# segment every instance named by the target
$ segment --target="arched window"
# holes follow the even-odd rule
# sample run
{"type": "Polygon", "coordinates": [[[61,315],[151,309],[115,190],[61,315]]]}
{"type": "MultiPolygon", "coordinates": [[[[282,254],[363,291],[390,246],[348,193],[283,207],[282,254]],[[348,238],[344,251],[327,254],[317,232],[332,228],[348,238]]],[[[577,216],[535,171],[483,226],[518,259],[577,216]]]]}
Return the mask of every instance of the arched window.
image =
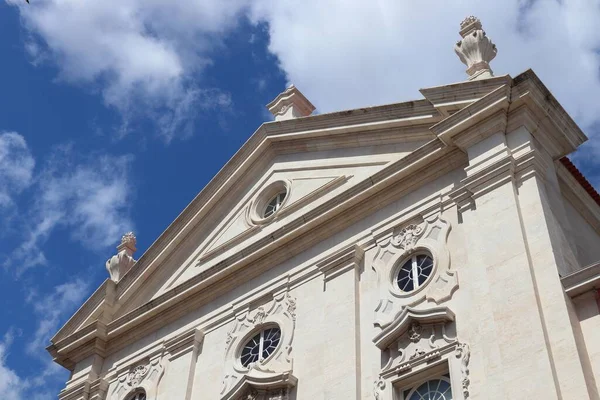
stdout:
{"type": "Polygon", "coordinates": [[[137,391],[127,398],[127,400],[146,400],[146,395],[145,391],[137,391]]]}
{"type": "Polygon", "coordinates": [[[425,382],[413,389],[405,391],[404,400],[453,400],[450,382],[448,378],[444,376],[438,378],[432,379],[425,382]]]}
{"type": "Polygon", "coordinates": [[[252,363],[268,358],[278,347],[281,337],[281,331],[279,327],[272,327],[263,330],[248,340],[241,350],[240,360],[243,366],[246,367],[252,363]]]}

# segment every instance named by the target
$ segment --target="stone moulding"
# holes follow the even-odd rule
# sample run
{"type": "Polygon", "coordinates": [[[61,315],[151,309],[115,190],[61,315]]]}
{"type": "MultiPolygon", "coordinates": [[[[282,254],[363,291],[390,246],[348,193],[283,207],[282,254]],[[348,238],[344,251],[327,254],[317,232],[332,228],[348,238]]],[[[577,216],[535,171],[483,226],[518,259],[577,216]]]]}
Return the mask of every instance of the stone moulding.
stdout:
{"type": "Polygon", "coordinates": [[[267,305],[261,306],[251,311],[247,309],[236,316],[232,329],[228,332],[225,347],[225,373],[222,384],[221,399],[233,399],[239,395],[240,385],[251,382],[269,382],[273,380],[277,381],[284,377],[289,377],[289,382],[295,383],[295,379],[292,374],[293,368],[293,360],[291,356],[296,316],[296,302],[287,291],[277,294],[267,305]],[[270,326],[278,326],[281,331],[281,338],[276,350],[266,359],[253,363],[246,367],[242,365],[239,356],[243,345],[252,335],[270,326]]]}
{"type": "Polygon", "coordinates": [[[454,322],[448,319],[454,315],[448,310],[447,318],[442,317],[443,313],[433,313],[428,317],[405,318],[401,328],[389,339],[385,345],[386,353],[381,353],[384,357],[378,379],[374,381],[373,395],[376,400],[390,400],[394,398],[393,393],[397,384],[405,385],[409,382],[416,383],[421,381],[423,374],[430,376],[433,370],[435,374],[449,373],[453,388],[454,400],[466,400],[469,396],[469,390],[470,380],[469,376],[470,348],[467,343],[459,341],[455,333],[456,328],[454,322]]]}
{"type": "MultiPolygon", "coordinates": [[[[301,198],[296,200],[289,204],[289,199],[294,188],[294,183],[295,179],[277,181],[270,184],[253,194],[256,199],[248,205],[241,211],[244,215],[244,219],[248,229],[224,243],[211,247],[217,236],[210,240],[193,264],[198,267],[209,261],[225,251],[230,249],[260,232],[263,226],[289,215],[311,202],[319,198],[347,182],[352,176],[340,175],[342,176],[332,177],[331,181],[301,198]],[[258,214],[258,210],[265,206],[264,201],[256,201],[259,200],[270,200],[271,196],[276,194],[271,188],[284,188],[288,193],[280,210],[266,218],[261,218],[258,214]]],[[[223,228],[218,232],[223,234],[223,228]]]]}
{"type": "Polygon", "coordinates": [[[404,307],[401,312],[397,314],[393,321],[378,333],[373,339],[375,345],[382,350],[387,349],[391,344],[408,331],[413,323],[424,324],[443,323],[455,321],[455,314],[447,307],[436,307],[422,310],[414,309],[410,307],[404,307]]]}
{"type": "Polygon", "coordinates": [[[230,391],[220,398],[223,400],[257,400],[262,399],[269,400],[275,398],[278,400],[287,400],[290,389],[296,386],[298,379],[289,372],[277,374],[261,377],[249,376],[243,376],[230,391]]]}

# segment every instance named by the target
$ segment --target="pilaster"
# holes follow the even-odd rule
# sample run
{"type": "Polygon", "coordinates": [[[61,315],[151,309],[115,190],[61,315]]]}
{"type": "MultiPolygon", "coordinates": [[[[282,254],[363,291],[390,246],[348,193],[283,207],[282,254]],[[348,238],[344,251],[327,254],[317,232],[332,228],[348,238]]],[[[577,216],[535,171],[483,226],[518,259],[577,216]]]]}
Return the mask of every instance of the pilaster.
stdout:
{"type": "Polygon", "coordinates": [[[469,162],[462,185],[452,196],[457,202],[464,226],[469,262],[466,272],[468,281],[476,282],[469,294],[475,307],[473,315],[486,316],[483,320],[467,322],[474,328],[470,333],[481,339],[472,343],[472,351],[484,363],[484,368],[474,374],[474,390],[485,387],[487,393],[497,393],[498,398],[539,397],[547,399],[578,398],[597,398],[595,391],[588,391],[573,331],[565,322],[570,320],[558,271],[568,270],[567,264],[574,262],[574,257],[567,242],[561,239],[561,229],[554,216],[546,188],[547,176],[554,173],[551,157],[523,125],[508,134],[501,128],[509,125],[510,119],[503,124],[492,122],[503,118],[500,113],[469,129],[483,134],[478,135],[465,131],[459,135],[468,140],[453,140],[468,154],[469,162]],[[508,386],[501,382],[512,382],[508,386]]]}

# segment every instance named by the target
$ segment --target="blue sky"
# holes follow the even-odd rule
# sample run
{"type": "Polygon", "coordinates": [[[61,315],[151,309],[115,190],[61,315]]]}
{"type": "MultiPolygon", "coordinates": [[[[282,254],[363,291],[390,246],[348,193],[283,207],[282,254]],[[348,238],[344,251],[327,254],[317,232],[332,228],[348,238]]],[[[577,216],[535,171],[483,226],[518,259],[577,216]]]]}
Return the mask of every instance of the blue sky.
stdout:
{"type": "Polygon", "coordinates": [[[450,8],[443,2],[306,0],[303,4],[285,0],[210,0],[176,3],[165,0],[30,0],[0,0],[0,300],[0,391],[6,399],[54,399],[68,374],[54,365],[44,350],[49,338],[107,275],[104,265],[124,232],[136,231],[139,257],[264,120],[271,119],[264,106],[293,81],[322,112],[421,98],[417,89],[464,80],[464,67],[452,51],[460,21],[468,14],[477,14],[500,51],[492,66],[497,74],[515,74],[532,67],[591,139],[573,159],[595,184],[599,182],[596,167],[600,128],[600,2],[596,0],[573,0],[569,2],[507,0],[502,11],[490,2],[460,1],[450,8]]]}

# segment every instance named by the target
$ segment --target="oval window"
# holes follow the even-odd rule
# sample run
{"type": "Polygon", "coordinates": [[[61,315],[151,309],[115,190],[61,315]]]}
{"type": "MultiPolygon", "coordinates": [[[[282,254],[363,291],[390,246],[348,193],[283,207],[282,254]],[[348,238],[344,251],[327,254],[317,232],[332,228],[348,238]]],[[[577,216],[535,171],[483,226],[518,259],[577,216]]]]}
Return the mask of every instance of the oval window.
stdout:
{"type": "Polygon", "coordinates": [[[266,218],[272,215],[278,211],[281,207],[287,195],[287,191],[283,191],[278,193],[268,202],[263,213],[263,218],[266,218]]]}

